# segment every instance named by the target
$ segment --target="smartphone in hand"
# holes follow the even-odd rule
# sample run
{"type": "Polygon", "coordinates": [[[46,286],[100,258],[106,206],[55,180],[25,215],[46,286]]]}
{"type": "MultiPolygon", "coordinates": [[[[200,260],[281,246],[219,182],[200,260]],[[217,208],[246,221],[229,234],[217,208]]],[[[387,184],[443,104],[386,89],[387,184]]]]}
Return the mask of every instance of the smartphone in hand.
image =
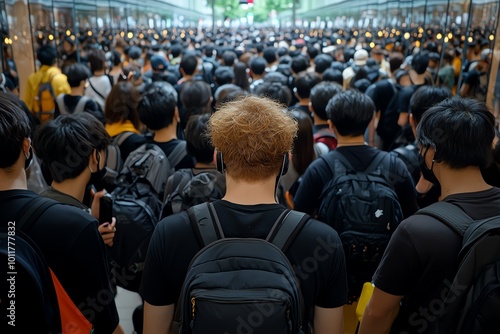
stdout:
{"type": "Polygon", "coordinates": [[[99,223],[101,224],[106,223],[110,223],[111,225],[113,212],[112,213],[113,205],[113,199],[110,194],[106,193],[103,197],[100,198],[99,219],[99,223]]]}

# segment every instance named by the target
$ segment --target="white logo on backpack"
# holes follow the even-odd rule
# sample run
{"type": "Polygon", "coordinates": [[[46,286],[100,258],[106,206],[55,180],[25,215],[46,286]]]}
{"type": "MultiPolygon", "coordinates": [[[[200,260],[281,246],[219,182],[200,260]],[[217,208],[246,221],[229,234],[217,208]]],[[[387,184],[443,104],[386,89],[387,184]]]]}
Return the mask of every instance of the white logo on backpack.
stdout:
{"type": "Polygon", "coordinates": [[[375,216],[377,218],[381,218],[379,217],[383,216],[383,210],[379,209],[377,211],[376,209],[375,216]]]}

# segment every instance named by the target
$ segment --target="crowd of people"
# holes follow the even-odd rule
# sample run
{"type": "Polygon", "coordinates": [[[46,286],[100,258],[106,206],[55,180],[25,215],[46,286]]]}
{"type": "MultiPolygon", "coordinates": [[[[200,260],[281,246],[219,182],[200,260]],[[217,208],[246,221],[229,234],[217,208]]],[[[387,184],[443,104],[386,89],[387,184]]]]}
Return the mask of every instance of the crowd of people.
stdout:
{"type": "MultiPolygon", "coordinates": [[[[479,37],[465,46],[459,36],[444,49],[431,32],[421,44],[394,38],[367,39],[347,32],[305,38],[298,31],[209,31],[162,41],[115,36],[113,42],[83,41],[78,58],[74,39],[66,38],[59,49],[48,42],[36,50],[39,67],[29,78],[20,100],[11,78],[0,96],[0,206],[4,223],[18,220],[40,195],[54,201],[29,228],[19,229],[34,241],[73,302],[98,333],[123,333],[114,300],[117,282],[111,269],[110,252],[120,232],[120,216],[102,220],[101,199],[121,187],[119,175],[140,150],[159,149],[174,170],[156,191],[161,202],[144,265],[139,293],[143,301],[134,324],[136,333],[168,333],[178,321],[176,310],[183,296],[185,277],[206,241],[189,209],[207,201],[218,237],[274,239],[281,217],[291,209],[306,214],[283,250],[294,271],[303,300],[302,329],[305,333],[425,333],[437,327],[439,316],[432,306],[455,276],[463,237],[435,217],[418,212],[439,202],[452,203],[476,221],[500,215],[500,145],[495,113],[486,107],[487,76],[494,55],[488,43],[479,37]],[[350,320],[365,282],[373,282],[374,290],[358,328],[350,320]]],[[[36,321],[41,332],[52,332],[46,314],[29,314],[29,306],[18,306],[17,327],[22,329],[36,321]]],[[[200,296],[196,310],[193,296],[191,329],[197,328],[196,321],[208,321],[202,314],[219,304],[204,303],[200,296]]],[[[251,319],[233,324],[241,332],[249,333],[261,325],[251,319]]],[[[220,278],[220,289],[235,282],[220,278]]],[[[187,333],[189,324],[183,323],[182,330],[187,333]]]]}

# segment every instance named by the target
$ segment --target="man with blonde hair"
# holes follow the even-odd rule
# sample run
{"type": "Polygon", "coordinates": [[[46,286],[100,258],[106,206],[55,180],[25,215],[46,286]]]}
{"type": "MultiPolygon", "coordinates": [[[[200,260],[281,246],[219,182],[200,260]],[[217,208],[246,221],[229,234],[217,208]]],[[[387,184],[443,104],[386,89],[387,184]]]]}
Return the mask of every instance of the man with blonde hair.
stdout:
{"type": "MultiPolygon", "coordinates": [[[[298,125],[288,114],[284,113],[282,105],[265,98],[249,96],[226,104],[211,117],[208,131],[216,151],[216,161],[219,170],[226,174],[226,193],[222,200],[211,203],[220,221],[221,230],[226,238],[252,238],[265,239],[277,219],[286,209],[276,202],[275,192],[280,176],[284,173],[298,125]]],[[[284,253],[291,263],[303,296],[304,310],[302,317],[302,330],[308,334],[313,327],[315,334],[328,333],[343,333],[343,307],[347,299],[347,289],[344,254],[338,235],[330,226],[309,218],[284,253]]],[[[175,309],[190,262],[201,248],[199,237],[193,228],[186,212],[165,217],[157,226],[149,247],[140,292],[145,301],[144,314],[144,333],[170,333],[175,309]]]]}

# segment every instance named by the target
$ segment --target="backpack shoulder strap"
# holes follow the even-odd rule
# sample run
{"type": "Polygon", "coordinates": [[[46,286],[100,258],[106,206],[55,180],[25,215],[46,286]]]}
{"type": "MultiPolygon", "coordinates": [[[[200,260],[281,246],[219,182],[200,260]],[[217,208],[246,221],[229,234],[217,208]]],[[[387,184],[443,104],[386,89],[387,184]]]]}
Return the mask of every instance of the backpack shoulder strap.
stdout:
{"type": "Polygon", "coordinates": [[[221,225],[212,203],[204,203],[191,207],[187,211],[190,222],[193,228],[201,239],[203,247],[208,245],[214,242],[220,238],[224,238],[224,236],[221,225]]]}
{"type": "Polygon", "coordinates": [[[383,161],[386,157],[386,154],[382,153],[383,152],[378,152],[377,154],[372,160],[364,172],[368,174],[374,172],[383,161]]]}
{"type": "Polygon", "coordinates": [[[90,100],[90,98],[84,95],[82,96],[81,96],[75,108],[73,113],[80,113],[84,111],[86,103],[90,100]]]}
{"type": "Polygon", "coordinates": [[[116,136],[111,140],[111,143],[117,145],[117,146],[121,146],[134,132],[128,131],[124,132],[123,132],[116,136]]]}
{"type": "Polygon", "coordinates": [[[450,203],[444,202],[438,202],[416,212],[416,214],[425,215],[430,216],[442,222],[449,227],[460,236],[463,236],[466,230],[474,221],[474,220],[467,215],[464,211],[457,206],[450,203]]]}
{"type": "Polygon", "coordinates": [[[332,175],[337,176],[338,172],[336,161],[339,161],[342,166],[347,170],[354,170],[354,169],[351,164],[345,157],[342,153],[337,150],[334,150],[329,153],[320,157],[320,158],[325,160],[332,173],[332,175]]]}
{"type": "Polygon", "coordinates": [[[43,213],[49,208],[58,203],[47,198],[41,197],[36,197],[29,201],[21,210],[21,212],[24,212],[20,219],[16,222],[16,228],[20,229],[27,233],[33,226],[43,213]]]}
{"type": "Polygon", "coordinates": [[[176,168],[175,167],[187,154],[186,145],[187,145],[186,141],[181,141],[167,157],[170,163],[172,168],[176,168]]]}
{"type": "Polygon", "coordinates": [[[66,94],[61,94],[56,98],[56,102],[58,106],[60,114],[68,114],[68,112],[66,106],[64,102],[64,98],[66,94]]]}
{"type": "Polygon", "coordinates": [[[284,210],[282,214],[278,218],[266,239],[266,241],[273,243],[276,246],[281,249],[284,254],[293,242],[302,229],[306,222],[309,220],[310,216],[304,213],[296,211],[290,210],[284,210]]]}
{"type": "Polygon", "coordinates": [[[88,81],[88,82],[92,90],[100,97],[105,100],[107,99],[93,86],[93,85],[90,79],[90,77],[88,81]]]}

